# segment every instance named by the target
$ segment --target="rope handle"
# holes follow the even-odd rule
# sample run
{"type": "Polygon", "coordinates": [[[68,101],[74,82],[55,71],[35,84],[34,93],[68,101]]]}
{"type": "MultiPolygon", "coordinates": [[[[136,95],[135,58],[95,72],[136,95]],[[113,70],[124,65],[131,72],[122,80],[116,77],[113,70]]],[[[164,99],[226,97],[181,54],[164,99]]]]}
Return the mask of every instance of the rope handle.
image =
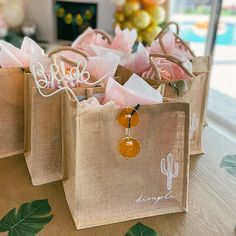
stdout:
{"type": "Polygon", "coordinates": [[[69,46],[62,46],[64,47],[60,47],[53,50],[49,52],[48,56],[50,57],[54,54],[56,54],[63,51],[70,51],[76,53],[74,54],[78,54],[84,57],[85,58],[87,58],[89,56],[86,52],[81,49],[74,48],[69,46]]]}
{"type": "MultiPolygon", "coordinates": [[[[56,49],[55,49],[48,54],[48,56],[52,59],[52,63],[57,63],[56,58],[57,60],[57,55],[56,57],[55,55],[63,51],[70,51],[83,57],[87,60],[87,59],[89,56],[86,52],[81,49],[74,48],[69,46],[63,46],[65,47],[60,47],[56,49]]],[[[76,66],[77,65],[76,62],[73,61],[61,55],[59,56],[58,57],[59,58],[63,61],[73,66],[76,66]]]]}
{"type": "Polygon", "coordinates": [[[91,78],[90,73],[86,71],[87,65],[88,54],[82,50],[70,47],[61,47],[52,51],[47,55],[52,59],[52,63],[50,66],[50,72],[51,78],[49,81],[45,71],[44,66],[40,62],[36,62],[31,65],[31,70],[35,80],[36,85],[40,94],[45,97],[50,97],[63,90],[66,90],[76,101],[76,96],[71,88],[66,86],[61,87],[57,90],[49,94],[46,94],[41,90],[48,87],[47,86],[53,83],[56,79],[58,83],[63,83],[64,80],[67,80],[67,82],[73,82],[79,84],[85,84],[87,89],[89,89],[85,91],[90,92],[89,87],[97,85],[100,83],[110,74],[108,72],[95,82],[88,82],[91,78]],[[56,54],[63,51],[69,51],[73,52],[82,56],[83,60],[83,64],[75,62],[61,55],[59,56],[56,54]],[[64,62],[66,62],[72,65],[68,74],[66,74],[64,62]],[[62,62],[59,67],[57,63],[57,58],[61,58],[62,62]],[[37,78],[39,76],[41,77],[38,81],[37,78]]]}
{"type": "Polygon", "coordinates": [[[96,34],[100,34],[103,38],[107,40],[110,45],[112,42],[112,40],[110,36],[109,37],[109,33],[108,35],[105,31],[98,29],[94,29],[94,31],[96,34]]]}
{"type": "MultiPolygon", "coordinates": [[[[192,50],[187,44],[187,43],[182,40],[178,35],[174,33],[174,35],[178,41],[179,42],[183,45],[186,50],[190,52],[188,53],[190,53],[192,57],[196,57],[195,53],[192,50]]],[[[164,39],[164,34],[163,34],[159,36],[159,41],[162,51],[166,54],[168,54],[168,51],[165,46],[164,39]]]]}
{"type": "MultiPolygon", "coordinates": [[[[68,87],[62,87],[56,90],[55,90],[47,89],[47,87],[46,80],[47,82],[47,77],[45,73],[44,68],[42,64],[38,62],[36,62],[31,65],[31,72],[32,72],[35,83],[36,86],[41,96],[45,97],[49,97],[53,96],[62,91],[66,91],[69,96],[70,99],[77,101],[77,96],[84,96],[87,98],[92,97],[93,94],[98,94],[103,93],[105,92],[105,88],[101,87],[83,87],[75,89],[74,90],[68,87]],[[42,78],[38,80],[37,79],[38,74],[42,78]],[[44,89],[49,92],[51,93],[45,93],[44,89]]],[[[53,67],[52,64],[51,67],[53,67]]]]}
{"type": "MultiPolygon", "coordinates": [[[[68,46],[63,46],[65,47],[60,47],[55,49],[51,51],[48,55],[51,59],[53,65],[57,65],[57,54],[63,51],[69,51],[79,55],[83,57],[81,58],[85,58],[84,59],[85,66],[87,66],[87,62],[88,54],[84,51],[80,49],[75,48],[68,46]]],[[[76,69],[77,63],[63,56],[59,56],[59,57],[62,61],[66,62],[71,65],[76,69]]],[[[58,71],[57,69],[58,76],[60,81],[63,81],[63,78],[66,76],[62,74],[61,67],[58,71]]],[[[90,74],[89,76],[87,72],[86,74],[90,79],[90,74]]],[[[52,68],[55,70],[55,69],[53,66],[52,68]]]]}
{"type": "Polygon", "coordinates": [[[152,58],[163,58],[169,61],[174,63],[180,67],[186,74],[192,78],[195,77],[195,76],[186,69],[183,65],[182,61],[178,58],[174,56],[170,55],[166,54],[168,55],[162,54],[150,54],[149,58],[150,62],[150,64],[152,67],[156,75],[157,80],[162,80],[161,78],[161,74],[160,70],[156,64],[154,62],[152,58]]]}
{"type": "Polygon", "coordinates": [[[171,21],[167,23],[165,27],[163,27],[163,28],[159,34],[157,36],[155,40],[156,40],[162,35],[167,31],[165,30],[168,30],[170,25],[174,25],[176,28],[176,35],[179,35],[180,29],[179,28],[179,24],[178,23],[174,21],[171,21]]]}
{"type": "Polygon", "coordinates": [[[179,42],[184,46],[186,50],[188,50],[190,54],[194,57],[196,57],[195,53],[194,53],[188,45],[181,39],[179,35],[180,29],[179,24],[177,22],[173,21],[170,22],[166,24],[166,25],[158,35],[155,40],[159,39],[160,45],[162,49],[162,51],[166,54],[168,54],[168,52],[165,46],[163,36],[164,38],[164,35],[169,28],[169,26],[174,25],[176,28],[176,33],[174,33],[174,35],[179,42]]]}
{"type": "MultiPolygon", "coordinates": [[[[74,47],[65,46],[67,47],[62,47],[58,48],[53,51],[49,53],[49,57],[51,57],[53,65],[57,65],[57,58],[58,58],[64,62],[65,62],[72,66],[72,67],[69,74],[70,74],[70,78],[71,76],[73,81],[74,79],[72,75],[75,70],[79,71],[80,67],[82,67],[82,69],[81,76],[85,75],[86,76],[85,80],[84,78],[78,78],[77,82],[79,83],[83,83],[89,86],[93,86],[98,84],[104,80],[109,74],[109,72],[108,72],[103,76],[101,78],[94,82],[88,82],[92,77],[88,71],[86,71],[87,65],[87,63],[89,56],[86,52],[81,49],[73,48],[74,47]],[[77,63],[61,55],[58,56],[57,53],[59,53],[63,51],[70,51],[82,56],[83,59],[84,57],[84,65],[77,65],[77,63]]],[[[65,74],[63,75],[60,69],[56,71],[57,72],[60,80],[62,81],[65,77],[66,76],[65,74]]]]}

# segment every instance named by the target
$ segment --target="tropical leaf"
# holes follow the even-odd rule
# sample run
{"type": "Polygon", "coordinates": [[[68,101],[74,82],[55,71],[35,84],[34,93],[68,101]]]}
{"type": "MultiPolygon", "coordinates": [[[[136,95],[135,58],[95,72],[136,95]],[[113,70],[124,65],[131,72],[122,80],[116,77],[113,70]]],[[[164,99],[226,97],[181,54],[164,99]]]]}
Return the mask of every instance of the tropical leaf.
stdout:
{"type": "Polygon", "coordinates": [[[125,236],[160,236],[160,235],[156,233],[153,229],[146,226],[139,222],[140,223],[138,223],[131,227],[127,233],[126,232],[125,236]]]}
{"type": "Polygon", "coordinates": [[[220,164],[221,169],[222,168],[225,168],[226,171],[233,176],[236,177],[236,155],[226,155],[222,160],[220,164]]]}
{"type": "Polygon", "coordinates": [[[44,226],[50,222],[52,220],[53,216],[51,213],[51,208],[49,204],[47,199],[42,199],[44,200],[37,200],[30,202],[29,202],[22,204],[18,210],[15,208],[11,210],[1,219],[0,224],[0,232],[4,232],[9,231],[8,235],[11,236],[33,236],[41,230],[42,230],[44,226]]]}

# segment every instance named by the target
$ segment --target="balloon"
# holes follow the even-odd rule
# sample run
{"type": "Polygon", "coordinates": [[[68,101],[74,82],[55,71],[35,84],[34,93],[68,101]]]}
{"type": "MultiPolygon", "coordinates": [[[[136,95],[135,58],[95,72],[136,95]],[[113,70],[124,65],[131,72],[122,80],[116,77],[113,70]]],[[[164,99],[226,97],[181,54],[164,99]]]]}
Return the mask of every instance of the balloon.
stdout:
{"type": "Polygon", "coordinates": [[[139,42],[143,42],[143,37],[142,33],[139,32],[138,34],[137,41],[139,42]]]}
{"type": "Polygon", "coordinates": [[[58,8],[60,9],[57,9],[56,13],[57,17],[64,17],[65,11],[66,10],[62,7],[58,8]]]}
{"type": "Polygon", "coordinates": [[[87,20],[91,20],[93,17],[93,13],[90,9],[86,9],[88,10],[85,10],[85,17],[87,20]]]}
{"type": "Polygon", "coordinates": [[[124,5],[126,0],[110,0],[111,3],[117,6],[123,6],[124,5]]]}
{"type": "Polygon", "coordinates": [[[76,21],[77,25],[81,26],[83,24],[83,20],[84,21],[82,16],[80,15],[82,14],[77,14],[76,17],[76,21]]]}
{"type": "Polygon", "coordinates": [[[20,26],[23,22],[24,18],[24,13],[23,8],[19,5],[13,2],[11,2],[6,4],[1,7],[1,13],[3,16],[8,26],[13,28],[14,27],[20,26]]]}
{"type": "Polygon", "coordinates": [[[72,24],[73,20],[73,15],[71,13],[67,13],[64,19],[65,23],[69,25],[70,24],[72,24]]]}
{"type": "Polygon", "coordinates": [[[140,9],[141,6],[140,5],[139,1],[134,0],[130,0],[126,2],[124,6],[124,9],[123,10],[125,15],[128,16],[129,16],[134,12],[140,9]]]}
{"type": "Polygon", "coordinates": [[[143,34],[143,38],[144,40],[147,44],[151,44],[156,38],[161,31],[162,30],[161,27],[155,25],[151,25],[146,29],[144,30],[142,36],[143,34]]]}
{"type": "Polygon", "coordinates": [[[127,20],[125,21],[121,24],[121,28],[124,29],[128,28],[130,30],[134,28],[134,27],[131,21],[127,20]]]}
{"type": "Polygon", "coordinates": [[[156,4],[160,5],[164,3],[166,0],[142,0],[142,3],[145,5],[151,5],[156,4]]]}
{"type": "Polygon", "coordinates": [[[154,5],[150,5],[150,6],[146,8],[146,10],[150,15],[153,22],[157,24],[161,24],[165,21],[166,17],[166,12],[164,8],[160,6],[154,5]]]}
{"type": "Polygon", "coordinates": [[[121,12],[117,12],[113,15],[115,15],[115,19],[119,22],[123,22],[125,19],[125,17],[123,13],[121,12]]]}
{"type": "Polygon", "coordinates": [[[113,22],[112,27],[114,30],[116,27],[117,26],[121,27],[119,22],[113,22]]]}
{"type": "Polygon", "coordinates": [[[135,12],[132,15],[132,21],[134,26],[139,29],[144,29],[151,23],[151,19],[150,15],[145,11],[143,10],[139,10],[135,12]]]}

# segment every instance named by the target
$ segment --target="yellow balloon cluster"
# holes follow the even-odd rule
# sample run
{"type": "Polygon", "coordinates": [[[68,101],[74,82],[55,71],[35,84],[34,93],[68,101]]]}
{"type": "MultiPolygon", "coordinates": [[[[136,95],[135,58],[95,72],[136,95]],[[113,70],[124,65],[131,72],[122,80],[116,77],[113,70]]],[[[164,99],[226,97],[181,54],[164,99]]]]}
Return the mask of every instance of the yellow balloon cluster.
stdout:
{"type": "MultiPolygon", "coordinates": [[[[120,5],[120,2],[116,4],[117,6],[116,10],[114,14],[115,20],[114,26],[119,25],[123,29],[127,28],[130,29],[136,29],[138,34],[138,41],[146,44],[150,44],[157,36],[160,33],[161,29],[160,25],[165,21],[166,17],[166,12],[163,6],[161,6],[166,0],[127,0],[123,2],[123,5],[120,5]]],[[[111,1],[115,4],[115,0],[111,1]]]]}

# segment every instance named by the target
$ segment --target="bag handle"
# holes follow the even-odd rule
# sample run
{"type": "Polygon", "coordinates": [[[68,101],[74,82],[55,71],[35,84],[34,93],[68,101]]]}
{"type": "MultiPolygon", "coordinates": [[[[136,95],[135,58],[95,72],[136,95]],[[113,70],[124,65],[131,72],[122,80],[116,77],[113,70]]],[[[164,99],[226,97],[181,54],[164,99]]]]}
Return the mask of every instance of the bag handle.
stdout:
{"type": "Polygon", "coordinates": [[[86,52],[81,49],[74,48],[69,46],[62,46],[64,47],[60,47],[53,50],[48,53],[48,57],[50,57],[54,54],[56,54],[63,51],[70,51],[80,55],[86,58],[89,56],[86,52]]]}
{"type": "MultiPolygon", "coordinates": [[[[81,79],[77,82],[83,83],[89,86],[94,86],[100,83],[101,82],[108,76],[109,72],[96,81],[94,82],[88,82],[91,77],[90,73],[87,71],[84,70],[87,68],[87,63],[89,56],[86,52],[81,49],[74,48],[72,47],[66,46],[64,47],[63,47],[56,49],[50,53],[49,54],[49,55],[52,59],[52,63],[55,65],[57,65],[57,58],[60,58],[62,61],[67,63],[71,65],[72,67],[70,71],[70,76],[75,68],[77,70],[82,66],[84,66],[84,68],[82,68],[82,73],[81,71],[82,76],[85,75],[86,75],[86,79],[81,79]],[[63,56],[57,56],[57,52],[58,53],[64,51],[70,51],[82,56],[83,59],[84,57],[84,65],[79,65],[78,67],[77,63],[63,56]]],[[[59,79],[62,80],[66,76],[62,74],[60,70],[58,70],[59,79]]]]}
{"type": "Polygon", "coordinates": [[[157,81],[162,84],[172,86],[175,91],[178,97],[182,97],[186,92],[189,85],[190,87],[193,81],[193,78],[195,78],[195,75],[191,73],[183,66],[182,61],[178,58],[174,56],[169,55],[157,54],[151,54],[150,57],[150,64],[151,64],[154,71],[157,76],[157,81]],[[191,79],[189,80],[162,80],[160,70],[156,64],[154,63],[152,59],[153,57],[156,58],[164,58],[178,65],[183,71],[189,75],[191,79]],[[184,88],[184,90],[182,89],[179,88],[184,88]],[[189,83],[186,83],[187,82],[189,83]]]}
{"type": "MultiPolygon", "coordinates": [[[[52,51],[48,54],[51,59],[52,59],[52,63],[50,67],[51,76],[55,76],[58,75],[59,77],[58,81],[63,81],[66,75],[61,72],[61,68],[57,65],[57,53],[61,52],[62,51],[70,51],[80,55],[84,58],[84,65],[78,64],[71,60],[63,56],[58,57],[62,60],[72,65],[73,66],[70,71],[70,76],[67,81],[75,81],[75,79],[77,83],[83,83],[89,86],[94,86],[98,84],[106,78],[109,74],[110,73],[107,73],[98,80],[97,81],[92,83],[87,81],[91,78],[90,74],[87,70],[86,72],[87,64],[88,54],[82,50],[80,49],[79,49],[66,46],[65,47],[61,47],[56,49],[52,51]],[[77,78],[73,78],[72,73],[73,75],[74,70],[78,70],[74,74],[79,77],[77,78]],[[84,66],[81,71],[80,70],[80,69],[83,65],[84,66]],[[82,75],[82,79],[80,78],[82,75]],[[84,76],[86,76],[85,80],[84,76]]],[[[43,64],[37,62],[31,66],[31,70],[35,80],[35,83],[37,87],[40,94],[45,97],[50,97],[63,90],[65,90],[76,100],[77,100],[76,96],[71,88],[67,87],[62,87],[55,91],[49,94],[45,94],[40,90],[46,88],[47,88],[48,83],[47,82],[48,80],[44,70],[43,64]],[[42,79],[38,80],[37,79],[37,75],[41,75],[42,79]],[[36,67],[36,65],[38,67],[38,71],[36,67]]],[[[91,90],[86,90],[86,95],[89,95],[90,91],[91,90]]]]}
{"type": "MultiPolygon", "coordinates": [[[[190,53],[192,57],[196,57],[196,55],[195,54],[187,44],[187,43],[182,40],[178,35],[174,33],[174,35],[176,38],[185,48],[190,53]]],[[[164,40],[163,37],[164,39],[164,34],[163,34],[159,36],[159,41],[162,51],[166,54],[168,54],[168,52],[165,46],[164,40]]]]}
{"type": "Polygon", "coordinates": [[[94,31],[96,34],[100,34],[102,37],[108,41],[108,44],[111,44],[112,42],[112,40],[110,36],[109,37],[109,33],[108,35],[105,31],[98,29],[94,29],[94,31]]]}
{"type": "MultiPolygon", "coordinates": [[[[82,88],[78,88],[78,91],[76,91],[76,96],[75,93],[72,89],[68,87],[64,87],[60,88],[59,89],[52,92],[53,93],[46,94],[41,90],[46,88],[45,87],[45,86],[40,85],[40,81],[37,80],[37,72],[41,72],[40,73],[40,75],[44,77],[45,77],[43,66],[39,63],[35,63],[32,67],[31,71],[32,71],[33,76],[37,89],[41,96],[45,97],[49,97],[53,96],[62,91],[66,91],[70,99],[77,101],[77,96],[84,96],[87,98],[92,97],[93,94],[98,93],[104,93],[105,89],[102,87],[98,87],[82,88]],[[35,67],[37,65],[41,68],[37,71],[36,70],[35,67]]],[[[46,79],[48,78],[44,78],[43,81],[46,79]]]]}
{"type": "Polygon", "coordinates": [[[159,34],[157,36],[155,40],[156,40],[169,29],[169,26],[174,25],[176,28],[176,35],[179,35],[179,30],[180,32],[179,25],[178,23],[174,21],[171,21],[167,23],[165,27],[163,27],[163,28],[159,34]]]}
{"type": "MultiPolygon", "coordinates": [[[[51,67],[55,74],[56,73],[55,68],[56,67],[57,67],[57,58],[59,58],[63,61],[71,65],[72,65],[73,68],[71,70],[70,75],[72,75],[72,70],[76,68],[78,69],[77,67],[77,63],[63,56],[61,56],[57,57],[57,54],[63,51],[69,51],[79,55],[83,58],[84,58],[84,67],[86,70],[87,64],[87,62],[88,54],[84,51],[80,49],[75,48],[68,46],[63,46],[65,47],[60,47],[55,49],[48,54],[48,55],[51,59],[52,63],[53,66],[51,67]]],[[[63,75],[62,71],[60,66],[59,68],[57,68],[57,72],[59,79],[59,81],[63,81],[65,74],[63,75]]],[[[88,72],[84,71],[82,75],[86,75],[86,80],[88,80],[90,79],[90,75],[88,72]]],[[[65,69],[64,67],[63,69],[65,69]]]]}
{"type": "Polygon", "coordinates": [[[156,79],[160,81],[162,80],[160,70],[156,64],[154,62],[152,58],[163,58],[169,61],[174,63],[180,67],[186,74],[192,78],[195,77],[192,73],[191,73],[184,67],[182,62],[176,57],[171,55],[165,54],[167,55],[163,54],[159,54],[155,53],[156,54],[150,54],[149,58],[150,62],[150,64],[152,67],[156,75],[156,79]]]}
{"type": "Polygon", "coordinates": [[[164,35],[169,28],[170,25],[175,25],[176,29],[176,33],[173,33],[176,38],[185,48],[193,57],[196,57],[195,53],[194,53],[188,45],[179,37],[179,33],[180,31],[179,26],[177,22],[172,21],[168,23],[167,24],[158,35],[156,38],[156,40],[159,39],[159,41],[162,51],[166,54],[168,54],[168,52],[165,46],[164,41],[164,35]]]}
{"type": "MultiPolygon", "coordinates": [[[[48,54],[48,55],[51,59],[53,64],[57,64],[57,54],[63,51],[68,51],[73,52],[81,56],[87,61],[88,56],[89,56],[86,52],[81,49],[74,48],[69,46],[63,46],[65,47],[60,47],[55,49],[48,54]]],[[[65,62],[73,66],[74,66],[78,65],[73,61],[63,56],[59,56],[60,59],[65,62]]],[[[60,80],[63,80],[63,75],[59,69],[58,73],[60,80]]]]}
{"type": "MultiPolygon", "coordinates": [[[[49,97],[53,96],[58,93],[65,90],[76,100],[77,99],[74,93],[71,88],[67,87],[63,87],[56,90],[49,94],[47,94],[43,93],[42,89],[45,89],[47,86],[46,81],[48,81],[47,77],[45,74],[44,68],[42,64],[38,62],[37,62],[32,65],[31,66],[31,71],[33,75],[37,89],[41,96],[45,97],[49,97]],[[39,74],[43,79],[37,80],[37,75],[39,74]],[[37,65],[40,68],[36,68],[37,65]]],[[[62,51],[71,51],[76,53],[82,56],[86,59],[88,56],[85,52],[80,49],[73,48],[71,47],[66,46],[58,48],[57,48],[50,52],[48,55],[52,59],[52,63],[50,67],[51,72],[54,72],[55,74],[56,59],[56,54],[62,51]]],[[[61,81],[63,78],[63,76],[60,70],[58,68],[58,72],[59,78],[61,81]]]]}

